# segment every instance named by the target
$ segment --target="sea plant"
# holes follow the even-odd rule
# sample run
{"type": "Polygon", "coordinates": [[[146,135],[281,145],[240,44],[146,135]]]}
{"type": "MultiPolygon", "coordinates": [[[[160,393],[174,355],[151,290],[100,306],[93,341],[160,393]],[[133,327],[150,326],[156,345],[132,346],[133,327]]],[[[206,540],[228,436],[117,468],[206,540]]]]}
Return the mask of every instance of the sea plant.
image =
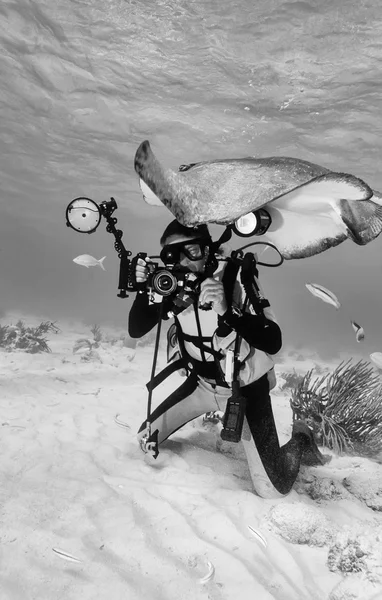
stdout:
{"type": "Polygon", "coordinates": [[[98,348],[102,339],[103,335],[100,327],[96,324],[91,326],[90,330],[93,335],[93,341],[88,338],[79,338],[75,343],[73,347],[73,354],[84,348],[90,353],[94,348],[98,348]]]}
{"type": "Polygon", "coordinates": [[[99,347],[99,344],[102,339],[103,335],[100,326],[96,324],[94,324],[91,328],[90,330],[93,335],[93,347],[99,347]]]}
{"type": "Polygon", "coordinates": [[[56,334],[60,331],[54,322],[49,321],[41,322],[37,327],[29,327],[25,325],[24,321],[20,320],[14,325],[0,325],[0,347],[4,348],[9,351],[16,349],[24,350],[29,353],[51,352],[46,335],[51,332],[56,334]]]}
{"type": "Polygon", "coordinates": [[[281,390],[292,389],[296,388],[302,380],[303,379],[303,375],[298,374],[295,370],[294,368],[292,372],[284,372],[279,375],[284,379],[284,382],[280,387],[281,390]]]}
{"type": "Polygon", "coordinates": [[[293,419],[304,419],[312,428],[318,443],[331,449],[338,454],[354,454],[366,456],[373,456],[382,450],[382,386],[381,379],[374,371],[370,363],[361,360],[352,365],[352,358],[346,362],[342,361],[338,367],[332,372],[319,377],[313,378],[313,369],[307,372],[301,381],[292,391],[290,402],[293,414],[293,419]]]}

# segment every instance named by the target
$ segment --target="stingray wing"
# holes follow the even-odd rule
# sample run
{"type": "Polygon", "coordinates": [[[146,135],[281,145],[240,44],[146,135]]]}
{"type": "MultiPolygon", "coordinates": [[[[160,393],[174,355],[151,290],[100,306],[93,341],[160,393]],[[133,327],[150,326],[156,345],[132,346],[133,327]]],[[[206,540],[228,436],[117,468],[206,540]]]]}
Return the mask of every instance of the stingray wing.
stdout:
{"type": "Polygon", "coordinates": [[[157,206],[164,207],[164,205],[162,202],[142,179],[140,179],[139,182],[143,197],[146,203],[153,206],[157,206]]]}
{"type": "Polygon", "coordinates": [[[272,224],[263,238],[275,245],[282,256],[286,259],[292,259],[305,258],[320,253],[345,241],[348,237],[346,227],[334,210],[329,207],[326,213],[320,213],[316,214],[307,212],[300,213],[289,209],[287,203],[277,199],[274,203],[269,204],[266,208],[272,218],[272,224]]]}
{"type": "Polygon", "coordinates": [[[379,235],[382,230],[382,208],[380,195],[351,175],[328,173],[303,186],[269,203],[266,208],[272,219],[272,223],[264,237],[275,245],[283,256],[287,259],[303,258],[317,254],[337,245],[349,238],[359,245],[364,245],[379,235]]]}
{"type": "Polygon", "coordinates": [[[272,224],[264,237],[276,245],[282,255],[287,259],[308,257],[337,245],[348,238],[359,244],[366,244],[382,232],[382,199],[378,192],[373,192],[367,184],[353,175],[336,173],[312,163],[288,157],[252,158],[214,161],[197,163],[179,173],[169,170],[165,171],[152,152],[148,142],[143,142],[136,153],[135,168],[141,179],[142,190],[146,189],[146,199],[153,203],[162,202],[180,222],[186,225],[196,225],[200,223],[214,223],[227,224],[265,205],[272,218],[272,224]]]}
{"type": "Polygon", "coordinates": [[[158,204],[158,200],[164,204],[183,225],[196,225],[202,223],[228,224],[233,222],[241,216],[259,208],[267,203],[322,174],[330,172],[328,170],[312,163],[288,157],[273,157],[258,159],[250,157],[243,159],[229,159],[197,163],[185,171],[176,172],[170,169],[165,170],[152,152],[149,142],[145,140],[138,149],[135,158],[135,169],[139,176],[144,197],[149,204],[158,204]]]}

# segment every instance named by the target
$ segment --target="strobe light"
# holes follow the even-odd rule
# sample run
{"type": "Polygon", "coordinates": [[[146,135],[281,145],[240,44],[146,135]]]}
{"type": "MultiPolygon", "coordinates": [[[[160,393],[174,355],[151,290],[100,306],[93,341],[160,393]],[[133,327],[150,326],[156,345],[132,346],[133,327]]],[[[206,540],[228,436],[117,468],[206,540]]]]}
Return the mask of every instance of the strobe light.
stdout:
{"type": "Polygon", "coordinates": [[[256,235],[261,235],[265,234],[271,224],[272,220],[267,210],[262,208],[259,209],[245,215],[244,215],[234,222],[232,226],[233,231],[240,237],[250,237],[256,235]]]}
{"type": "Polygon", "coordinates": [[[79,232],[93,233],[97,228],[101,219],[101,212],[99,206],[91,199],[84,197],[79,197],[70,202],[66,210],[66,217],[67,225],[79,232]]]}

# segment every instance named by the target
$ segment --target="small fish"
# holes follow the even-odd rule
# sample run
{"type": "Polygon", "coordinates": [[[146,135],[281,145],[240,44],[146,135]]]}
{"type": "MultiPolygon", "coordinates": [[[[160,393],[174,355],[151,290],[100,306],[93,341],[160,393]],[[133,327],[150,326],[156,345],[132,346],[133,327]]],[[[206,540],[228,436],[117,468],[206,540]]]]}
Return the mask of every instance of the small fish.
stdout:
{"type": "Polygon", "coordinates": [[[324,287],[317,284],[313,284],[307,283],[309,284],[305,284],[306,287],[311,294],[319,298],[323,301],[334,306],[337,309],[339,309],[341,305],[337,297],[329,290],[324,287]]]}
{"type": "Polygon", "coordinates": [[[371,354],[370,353],[370,358],[379,369],[382,369],[382,353],[380,352],[376,352],[371,354]]]}
{"type": "Polygon", "coordinates": [[[212,579],[215,573],[215,569],[213,565],[210,561],[207,561],[208,570],[207,574],[203,577],[199,579],[199,583],[201,584],[205,584],[206,583],[212,579]]]}
{"type": "Polygon", "coordinates": [[[356,340],[357,342],[361,342],[365,337],[364,329],[354,321],[351,321],[352,327],[356,334],[356,340]]]}
{"type": "Polygon", "coordinates": [[[114,418],[115,423],[120,426],[124,428],[130,429],[130,426],[125,422],[120,420],[119,417],[121,415],[117,414],[116,414],[114,418]]]}
{"type": "Polygon", "coordinates": [[[81,563],[82,561],[74,556],[63,551],[55,548],[52,548],[53,551],[59,556],[65,560],[76,563],[81,563]]]}
{"type": "Polygon", "coordinates": [[[263,537],[261,533],[256,530],[249,525],[248,524],[248,528],[263,545],[265,547],[267,547],[267,543],[265,538],[263,537]]]}
{"type": "Polygon", "coordinates": [[[106,257],[107,256],[105,256],[98,260],[92,256],[87,254],[83,254],[85,255],[80,255],[73,259],[73,262],[82,266],[84,266],[88,268],[91,266],[96,266],[98,265],[102,270],[106,270],[104,266],[103,267],[103,262],[106,257]]]}

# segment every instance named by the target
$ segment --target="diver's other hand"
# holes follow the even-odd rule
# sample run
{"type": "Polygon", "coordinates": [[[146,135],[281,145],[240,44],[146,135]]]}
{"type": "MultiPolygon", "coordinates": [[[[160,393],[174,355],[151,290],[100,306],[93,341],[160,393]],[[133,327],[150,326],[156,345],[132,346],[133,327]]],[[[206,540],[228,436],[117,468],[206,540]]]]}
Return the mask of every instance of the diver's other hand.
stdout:
{"type": "Polygon", "coordinates": [[[148,278],[149,270],[147,264],[147,262],[151,262],[150,259],[146,259],[138,258],[137,261],[136,265],[135,274],[136,282],[138,283],[142,283],[146,282],[148,278]]]}
{"type": "Polygon", "coordinates": [[[201,306],[211,303],[212,308],[218,315],[222,315],[226,312],[228,307],[224,291],[223,283],[212,278],[207,278],[201,285],[201,291],[199,297],[199,305],[201,306]]]}

